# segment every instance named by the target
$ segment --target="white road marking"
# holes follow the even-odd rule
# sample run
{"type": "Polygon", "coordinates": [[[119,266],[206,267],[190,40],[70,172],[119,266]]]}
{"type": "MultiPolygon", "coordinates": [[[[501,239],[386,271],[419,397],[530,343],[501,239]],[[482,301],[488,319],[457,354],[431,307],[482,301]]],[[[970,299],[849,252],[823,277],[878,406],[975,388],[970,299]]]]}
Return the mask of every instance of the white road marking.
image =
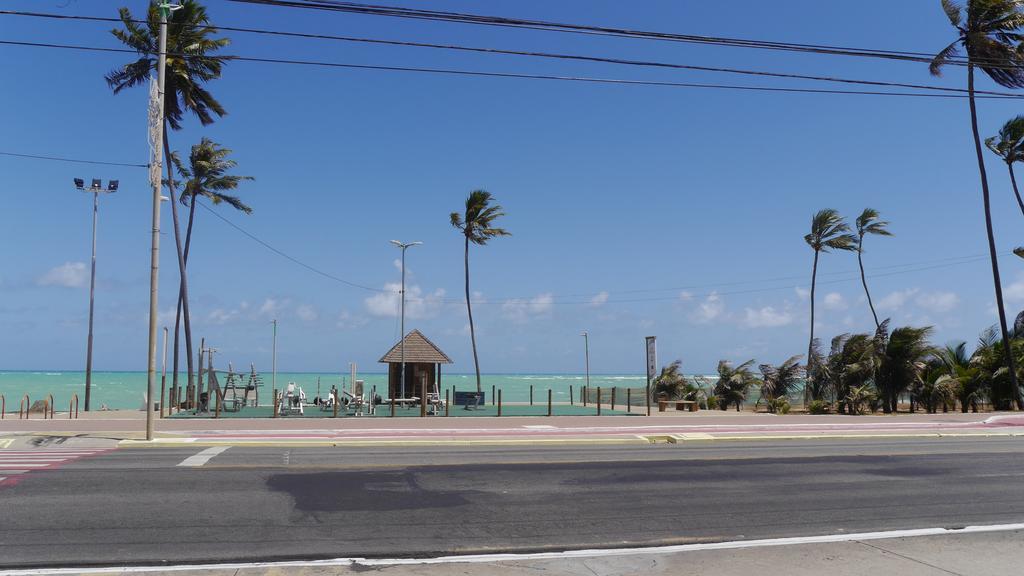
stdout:
{"type": "Polygon", "coordinates": [[[187,458],[178,464],[179,467],[200,467],[207,463],[211,459],[217,455],[227,450],[231,446],[215,446],[203,450],[187,458]]]}
{"type": "Polygon", "coordinates": [[[814,536],[752,540],[636,548],[599,549],[517,554],[491,554],[421,558],[376,559],[354,558],[340,558],[324,560],[239,563],[165,566],[134,566],[44,569],[0,570],[0,576],[51,576],[78,574],[117,574],[194,571],[337,566],[388,566],[456,563],[488,563],[492,562],[542,560],[664,554],[711,550],[719,550],[830,543],[871,540],[1014,531],[1024,530],[1024,523],[994,525],[968,526],[961,529],[931,528],[814,536]]]}

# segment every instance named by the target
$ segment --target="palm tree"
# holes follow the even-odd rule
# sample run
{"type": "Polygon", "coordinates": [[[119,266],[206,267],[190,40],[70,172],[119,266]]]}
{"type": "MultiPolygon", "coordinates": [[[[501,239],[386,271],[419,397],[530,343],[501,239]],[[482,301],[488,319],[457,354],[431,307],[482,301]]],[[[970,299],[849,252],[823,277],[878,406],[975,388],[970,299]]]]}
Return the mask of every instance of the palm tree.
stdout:
{"type": "Polygon", "coordinates": [[[916,388],[921,382],[926,366],[926,360],[933,355],[934,349],[927,340],[934,329],[930,327],[917,328],[909,327],[901,327],[893,330],[885,342],[875,377],[875,382],[882,398],[883,410],[887,413],[896,413],[899,395],[904,392],[916,388]]]}
{"type": "Polygon", "coordinates": [[[1019,409],[1024,409],[1024,403],[1018,385],[1014,361],[1010,346],[991,216],[990,197],[978,125],[974,83],[975,67],[979,68],[998,84],[1010,88],[1024,88],[1024,53],[1021,49],[1022,35],[1018,32],[1024,24],[1024,13],[1020,0],[968,0],[963,8],[951,0],[941,0],[942,7],[951,24],[956,28],[958,37],[935,56],[930,65],[932,75],[940,75],[944,65],[952,62],[962,46],[967,55],[967,83],[971,125],[981,183],[986,229],[998,312],[1005,356],[1008,365],[1013,397],[1019,409]]]}
{"type": "Polygon", "coordinates": [[[465,213],[454,212],[450,213],[450,223],[462,232],[465,242],[465,294],[469,321],[478,395],[482,392],[480,372],[471,303],[469,259],[470,243],[482,246],[494,237],[511,235],[507,230],[493,226],[494,221],[505,215],[501,206],[496,204],[491,205],[492,195],[484,190],[474,190],[468,196],[465,203],[465,213]]]}
{"type": "MultiPolygon", "coordinates": [[[[842,250],[849,251],[857,249],[857,237],[849,233],[849,227],[838,212],[833,209],[825,209],[816,213],[812,219],[811,232],[804,237],[805,242],[811,247],[814,252],[810,298],[810,337],[808,347],[808,360],[807,373],[809,378],[813,378],[814,370],[813,363],[815,304],[816,275],[820,253],[835,250],[842,250]]],[[[805,386],[805,402],[811,387],[805,386]]]]}
{"type": "MultiPolygon", "coordinates": [[[[230,58],[212,54],[229,44],[228,38],[213,38],[217,31],[210,23],[205,8],[194,0],[182,0],[180,8],[171,12],[168,19],[165,81],[163,142],[167,168],[167,183],[171,197],[175,197],[171,153],[167,128],[180,130],[185,111],[192,112],[204,126],[213,123],[214,115],[223,116],[226,112],[219,102],[202,85],[220,77],[223,63],[230,58]]],[[[104,77],[115,95],[124,90],[147,82],[158,67],[159,54],[160,2],[150,1],[145,25],[140,25],[127,8],[121,8],[119,13],[124,28],[110,31],[119,41],[140,53],[138,59],[112,71],[104,77]]],[[[186,267],[176,203],[171,202],[171,208],[180,279],[179,294],[184,320],[189,388],[192,386],[194,371],[186,267]]],[[[178,329],[174,337],[172,389],[177,390],[178,364],[178,329]]]]}
{"type": "Polygon", "coordinates": [[[788,407],[787,399],[797,386],[803,369],[800,363],[801,355],[791,357],[778,366],[767,364],[760,365],[759,368],[762,374],[761,399],[765,400],[767,409],[771,413],[775,413],[784,401],[788,407]]]}
{"type": "Polygon", "coordinates": [[[652,390],[656,399],[660,394],[664,394],[670,399],[679,399],[688,391],[686,379],[682,373],[681,360],[677,360],[661,368],[660,374],[656,377],[652,383],[652,390]]]}
{"type": "Polygon", "coordinates": [[[967,353],[967,344],[961,341],[955,344],[951,344],[938,351],[936,355],[948,373],[957,382],[957,390],[962,412],[966,414],[970,410],[977,412],[979,403],[984,401],[987,395],[986,382],[982,370],[973,360],[971,355],[967,353]]]}
{"type": "Polygon", "coordinates": [[[856,220],[857,238],[856,249],[862,282],[872,315],[877,329],[880,325],[870,294],[866,281],[862,259],[863,245],[865,235],[872,234],[884,236],[889,236],[893,235],[887,229],[889,222],[881,220],[878,211],[870,208],[866,208],[856,220]]]}
{"type": "Polygon", "coordinates": [[[1013,190],[1020,209],[1024,216],[1024,201],[1021,197],[1015,177],[1015,172],[1012,165],[1024,159],[1024,116],[1017,116],[1005,123],[1000,130],[998,136],[994,136],[985,140],[985,144],[990,150],[1003,159],[1007,166],[1009,173],[1013,190]]]}
{"type": "Polygon", "coordinates": [[[735,367],[728,361],[720,360],[717,370],[719,378],[714,387],[714,394],[718,400],[718,405],[722,411],[727,410],[730,405],[735,405],[736,411],[740,411],[749,389],[753,385],[757,384],[761,381],[753,374],[752,367],[755,361],[751,359],[735,367]]]}

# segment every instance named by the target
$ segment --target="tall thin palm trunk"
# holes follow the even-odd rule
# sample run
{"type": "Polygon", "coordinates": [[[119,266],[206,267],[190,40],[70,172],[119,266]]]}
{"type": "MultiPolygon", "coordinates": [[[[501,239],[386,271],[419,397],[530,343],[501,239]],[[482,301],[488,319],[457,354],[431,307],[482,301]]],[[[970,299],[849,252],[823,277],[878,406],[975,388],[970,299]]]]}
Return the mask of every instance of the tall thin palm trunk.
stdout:
{"type": "Polygon", "coordinates": [[[164,142],[165,160],[167,164],[169,193],[180,279],[179,293],[182,304],[182,314],[184,322],[186,357],[186,363],[188,372],[187,383],[188,389],[192,389],[194,382],[194,373],[193,354],[187,285],[187,279],[182,241],[173,181],[173,168],[166,124],[165,126],[164,135],[164,142]]]}
{"type": "Polygon", "coordinates": [[[1024,409],[1024,404],[1020,394],[1007,326],[1004,304],[991,216],[990,197],[987,178],[978,126],[974,87],[974,64],[968,63],[968,91],[972,130],[981,180],[986,228],[995,292],[1003,345],[1010,377],[1012,398],[1016,403],[1018,409],[1024,409]]]}
{"type": "Polygon", "coordinates": [[[860,237],[860,242],[858,245],[857,253],[858,261],[862,283],[873,318],[876,325],[876,331],[880,326],[878,319],[870,294],[866,281],[866,278],[862,261],[862,252],[860,247],[863,242],[863,234],[860,237]]]}
{"type": "MultiPolygon", "coordinates": [[[[182,316],[183,299],[180,289],[179,291],[176,308],[174,341],[173,364],[173,376],[171,389],[172,393],[171,397],[176,400],[179,396],[178,388],[179,342],[180,327],[182,316]]],[[[183,257],[186,269],[189,257],[191,238],[194,220],[195,206],[195,198],[193,198],[190,207],[189,216],[185,238],[183,257]]]]}
{"type": "Polygon", "coordinates": [[[1007,163],[1008,169],[1010,176],[1011,181],[1015,196],[1023,216],[1024,214],[1024,200],[1022,200],[1015,177],[1015,172],[1012,163],[1007,163]]]}
{"type": "Polygon", "coordinates": [[[804,399],[806,404],[811,398],[813,363],[814,358],[813,353],[814,333],[815,307],[816,273],[820,251],[815,249],[812,271],[812,282],[810,296],[810,335],[808,347],[807,364],[805,383],[804,399]]]}
{"type": "Polygon", "coordinates": [[[470,293],[469,247],[469,237],[467,236],[465,240],[465,291],[470,330],[473,355],[475,370],[477,390],[478,395],[482,392],[481,378],[476,344],[475,339],[475,330],[472,312],[470,293]]]}

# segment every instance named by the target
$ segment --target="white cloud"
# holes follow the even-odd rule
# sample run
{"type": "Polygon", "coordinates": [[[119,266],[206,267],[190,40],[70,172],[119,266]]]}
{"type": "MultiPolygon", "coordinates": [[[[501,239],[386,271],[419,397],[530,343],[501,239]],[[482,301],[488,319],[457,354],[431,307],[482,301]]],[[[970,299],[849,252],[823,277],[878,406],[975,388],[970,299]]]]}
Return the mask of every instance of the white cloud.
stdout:
{"type": "Polygon", "coordinates": [[[266,298],[258,310],[258,315],[271,318],[281,315],[284,310],[290,303],[290,299],[284,299],[266,298]]]}
{"type": "Polygon", "coordinates": [[[1019,303],[1024,302],[1024,274],[1019,274],[1014,282],[1008,285],[1004,286],[1003,291],[1005,301],[1019,303]]]}
{"type": "Polygon", "coordinates": [[[832,292],[825,295],[823,303],[825,308],[832,310],[843,310],[847,308],[848,304],[840,293],[832,292]]]}
{"type": "Polygon", "coordinates": [[[80,288],[86,286],[88,279],[88,271],[85,262],[67,262],[51,269],[37,279],[37,284],[41,286],[58,286],[70,288],[80,288]]]}
{"type": "Polygon", "coordinates": [[[937,313],[949,312],[959,304],[959,299],[958,295],[952,292],[933,292],[929,293],[923,293],[915,299],[915,303],[920,307],[930,312],[937,313]]]}
{"type": "Polygon", "coordinates": [[[688,302],[693,300],[693,294],[688,291],[681,291],[679,294],[680,301],[684,302],[688,302]]]}
{"type": "MultiPolygon", "coordinates": [[[[441,307],[445,293],[445,289],[438,289],[426,296],[419,285],[407,285],[405,316],[410,319],[423,319],[435,316],[441,307]]],[[[400,313],[401,293],[401,283],[388,283],[384,285],[384,291],[364,299],[365,307],[371,315],[381,317],[395,317],[400,313]]]]}
{"type": "Polygon", "coordinates": [[[899,291],[895,291],[890,293],[878,301],[877,308],[880,310],[886,310],[897,311],[902,309],[905,305],[919,290],[915,288],[899,291]]]}
{"type": "Polygon", "coordinates": [[[532,317],[536,317],[546,315],[550,313],[553,307],[553,295],[549,293],[544,293],[530,299],[515,299],[507,301],[502,305],[502,310],[505,316],[514,322],[523,323],[527,321],[532,317]]]}
{"type": "Polygon", "coordinates": [[[794,290],[797,296],[801,300],[807,300],[810,295],[810,290],[800,287],[794,287],[794,290]]]}
{"type": "Polygon", "coordinates": [[[237,310],[228,311],[221,308],[218,308],[211,311],[208,315],[207,320],[212,323],[217,324],[224,324],[234,319],[238,314],[237,310]]]}
{"type": "Polygon", "coordinates": [[[370,321],[366,318],[361,316],[355,317],[347,310],[342,310],[339,314],[336,320],[336,326],[341,329],[357,329],[366,325],[370,321]]]}
{"type": "Polygon", "coordinates": [[[296,314],[299,319],[305,322],[312,322],[318,320],[318,312],[314,306],[306,304],[296,307],[296,314]]]}
{"type": "Polygon", "coordinates": [[[745,326],[753,328],[766,327],[777,327],[790,324],[793,320],[793,316],[789,311],[779,310],[771,306],[766,306],[759,309],[746,308],[743,323],[745,326]]]}
{"type": "Polygon", "coordinates": [[[722,315],[725,309],[725,304],[721,297],[715,292],[711,292],[697,307],[691,314],[691,319],[697,323],[708,323],[722,315]]]}
{"type": "Polygon", "coordinates": [[[608,301],[609,297],[609,293],[606,291],[602,291],[591,298],[589,304],[592,307],[600,307],[608,301]]]}

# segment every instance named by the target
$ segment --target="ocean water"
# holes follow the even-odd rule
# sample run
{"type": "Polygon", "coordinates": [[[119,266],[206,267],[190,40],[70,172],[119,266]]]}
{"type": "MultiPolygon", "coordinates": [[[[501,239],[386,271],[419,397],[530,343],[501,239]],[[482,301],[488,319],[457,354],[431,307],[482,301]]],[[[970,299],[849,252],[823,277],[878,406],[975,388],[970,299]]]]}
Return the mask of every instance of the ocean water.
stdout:
{"type": "MultiPolygon", "coordinates": [[[[56,410],[66,410],[74,394],[78,395],[80,406],[84,409],[85,371],[2,371],[0,375],[0,392],[5,398],[8,411],[16,411],[22,397],[27,393],[33,402],[53,394],[56,410]]],[[[534,402],[544,402],[549,388],[555,402],[568,402],[570,385],[578,401],[580,387],[586,383],[584,374],[482,374],[482,388],[490,402],[491,386],[502,390],[502,400],[509,402],[525,402],[529,400],[530,386],[534,386],[534,402]]],[[[92,376],[91,408],[96,411],[104,405],[110,409],[142,409],[147,380],[145,372],[94,372],[92,376]]],[[[301,385],[310,400],[317,395],[318,383],[322,395],[327,393],[332,385],[349,387],[349,375],[335,373],[277,372],[277,385],[279,389],[291,382],[301,385]]],[[[591,388],[643,388],[646,384],[645,375],[604,375],[590,374],[591,388]]],[[[442,372],[441,387],[467,391],[475,390],[475,374],[448,374],[442,372]]],[[[376,385],[379,391],[386,386],[387,377],[385,373],[357,374],[357,379],[363,380],[367,393],[376,385]]],[[[260,392],[261,403],[269,403],[271,399],[271,374],[264,371],[261,375],[264,385],[260,392]]],[[[218,371],[218,379],[222,387],[226,381],[226,373],[218,371]]],[[[158,372],[155,394],[159,395],[160,381],[158,372]]],[[[183,374],[179,379],[179,384],[184,387],[185,379],[183,374]]],[[[167,390],[171,384],[171,377],[167,376],[167,390]]]]}

